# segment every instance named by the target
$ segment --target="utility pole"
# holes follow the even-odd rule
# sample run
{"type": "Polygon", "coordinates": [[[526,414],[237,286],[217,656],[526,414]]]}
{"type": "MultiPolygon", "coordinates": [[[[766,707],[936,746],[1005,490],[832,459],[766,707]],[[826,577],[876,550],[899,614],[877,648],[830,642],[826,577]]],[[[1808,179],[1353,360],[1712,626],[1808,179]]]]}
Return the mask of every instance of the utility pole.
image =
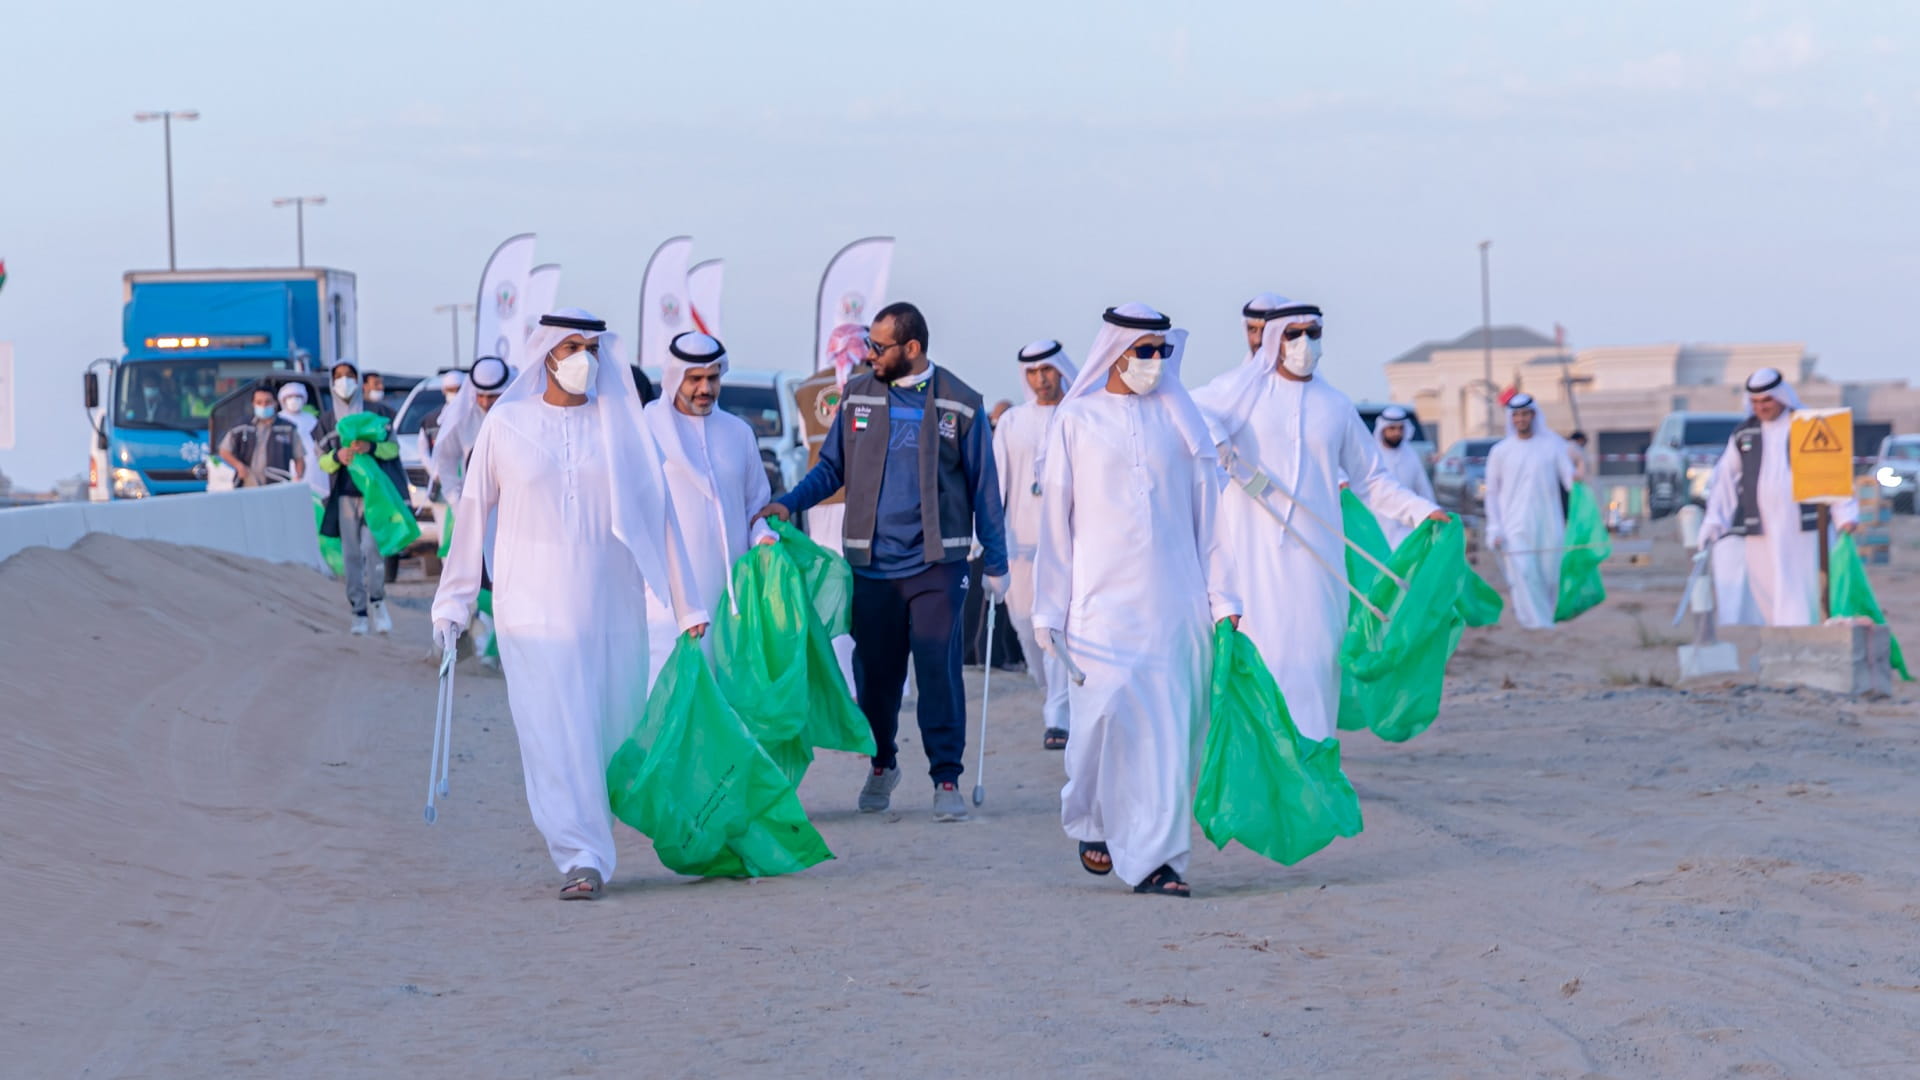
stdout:
{"type": "Polygon", "coordinates": [[[1495,407],[1497,400],[1497,389],[1493,382],[1490,310],[1489,239],[1479,243],[1481,286],[1482,299],[1483,379],[1486,397],[1486,434],[1490,436],[1498,433],[1495,417],[1495,407]]]}
{"type": "Polygon", "coordinates": [[[171,121],[176,118],[186,121],[198,120],[199,116],[198,110],[168,110],[135,113],[134,118],[136,122],[162,121],[165,158],[165,173],[169,262],[169,271],[177,269],[172,167],[171,162],[171,121]]]}
{"type": "Polygon", "coordinates": [[[297,254],[297,266],[304,269],[304,205],[326,205],[326,196],[276,197],[272,204],[277,208],[292,205],[296,208],[297,254]]]}
{"type": "Polygon", "coordinates": [[[435,313],[448,312],[452,334],[452,368],[461,369],[461,353],[459,341],[459,317],[462,312],[472,312],[475,306],[471,303],[439,304],[433,309],[435,313]]]}

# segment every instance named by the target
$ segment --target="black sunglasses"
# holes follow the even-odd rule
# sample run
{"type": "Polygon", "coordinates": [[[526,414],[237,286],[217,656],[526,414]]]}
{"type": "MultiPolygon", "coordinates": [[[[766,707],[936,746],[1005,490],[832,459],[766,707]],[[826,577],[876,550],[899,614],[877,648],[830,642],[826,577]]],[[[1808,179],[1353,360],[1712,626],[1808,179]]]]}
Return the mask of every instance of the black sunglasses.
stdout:
{"type": "Polygon", "coordinates": [[[1292,340],[1304,334],[1312,339],[1319,340],[1322,335],[1322,327],[1318,325],[1310,325],[1306,326],[1293,326],[1286,329],[1283,333],[1283,340],[1292,340]]]}
{"type": "Polygon", "coordinates": [[[883,355],[888,351],[905,343],[899,342],[888,344],[878,343],[869,336],[864,339],[864,343],[867,350],[873,356],[883,355]]]}
{"type": "Polygon", "coordinates": [[[1142,345],[1134,346],[1125,351],[1140,359],[1167,358],[1173,354],[1173,346],[1169,343],[1163,343],[1159,345],[1142,345]]]}

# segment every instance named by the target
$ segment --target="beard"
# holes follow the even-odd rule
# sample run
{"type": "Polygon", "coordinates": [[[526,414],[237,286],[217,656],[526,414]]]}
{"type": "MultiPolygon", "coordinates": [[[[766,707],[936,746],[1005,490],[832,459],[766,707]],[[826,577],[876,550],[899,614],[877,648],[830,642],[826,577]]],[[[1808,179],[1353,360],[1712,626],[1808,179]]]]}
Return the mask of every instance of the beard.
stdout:
{"type": "Polygon", "coordinates": [[[712,413],[717,402],[716,398],[699,399],[688,397],[683,397],[680,403],[684,412],[690,415],[701,416],[706,416],[712,413]]]}
{"type": "Polygon", "coordinates": [[[1400,436],[1383,436],[1381,441],[1387,448],[1396,449],[1400,447],[1404,440],[1404,435],[1400,436]]]}

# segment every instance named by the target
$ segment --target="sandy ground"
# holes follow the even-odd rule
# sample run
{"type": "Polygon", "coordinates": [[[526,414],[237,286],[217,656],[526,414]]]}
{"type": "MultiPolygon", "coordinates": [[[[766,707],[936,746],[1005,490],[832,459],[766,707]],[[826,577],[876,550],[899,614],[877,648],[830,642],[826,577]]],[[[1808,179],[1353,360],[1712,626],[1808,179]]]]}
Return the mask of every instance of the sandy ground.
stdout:
{"type": "MultiPolygon", "coordinates": [[[[1677,551],[1646,568],[1609,567],[1614,600],[1555,632],[1469,631],[1436,727],[1407,746],[1350,735],[1346,762],[1366,809],[1366,832],[1290,869],[1196,838],[1192,902],[1140,897],[1080,871],[1056,821],[1061,758],[1040,749],[1036,697],[1019,676],[996,676],[986,804],[967,825],[934,825],[926,789],[910,781],[884,816],[851,813],[862,762],[826,754],[801,792],[839,859],[789,879],[688,881],[662,870],[642,837],[622,830],[622,872],[602,903],[566,904],[526,812],[500,678],[462,663],[453,789],[434,828],[421,821],[434,692],[422,586],[401,586],[394,641],[349,639],[338,587],[315,576],[200,551],[93,537],[72,552],[29,551],[0,566],[0,866],[0,1075],[24,1077],[744,1076],[1920,1077],[1920,898],[1913,813],[1920,804],[1920,694],[1871,703],[1732,682],[1676,688],[1671,613],[1682,573],[1677,551]]],[[[1876,581],[1911,649],[1920,654],[1920,530],[1907,518],[1876,581]]]]}

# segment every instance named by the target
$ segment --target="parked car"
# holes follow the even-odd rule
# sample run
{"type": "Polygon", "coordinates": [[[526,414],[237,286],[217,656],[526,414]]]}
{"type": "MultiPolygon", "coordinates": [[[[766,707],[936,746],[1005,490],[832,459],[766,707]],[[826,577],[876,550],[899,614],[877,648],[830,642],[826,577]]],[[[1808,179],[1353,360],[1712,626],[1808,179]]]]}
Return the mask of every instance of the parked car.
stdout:
{"type": "MultiPolygon", "coordinates": [[[[783,372],[732,368],[724,377],[718,407],[744,421],[754,430],[772,493],[777,496],[784,493],[797,483],[807,470],[808,454],[794,389],[801,376],[783,372]]],[[[662,373],[648,370],[646,376],[657,383],[662,373]]]]}
{"type": "Polygon", "coordinates": [[[1745,420],[1745,413],[1677,411],[1669,414],[1655,431],[1646,453],[1645,465],[1648,511],[1653,518],[1663,517],[1690,503],[1704,505],[1708,480],[1715,465],[1725,451],[1734,429],[1745,420]]]}
{"type": "Polygon", "coordinates": [[[1920,513],[1916,506],[1915,492],[1920,486],[1920,434],[1889,435],[1881,441],[1875,469],[1875,478],[1879,483],[1883,497],[1891,501],[1895,513],[1920,513]]]}
{"type": "Polygon", "coordinates": [[[1499,439],[1491,436],[1457,440],[1434,461],[1432,479],[1436,501],[1440,507],[1463,517],[1475,517],[1484,515],[1485,483],[1487,455],[1499,439]]]}
{"type": "Polygon", "coordinates": [[[437,546],[439,542],[439,525],[432,512],[428,486],[428,477],[421,426],[427,416],[444,406],[445,399],[438,378],[417,381],[396,411],[395,438],[401,450],[401,464],[408,481],[407,497],[422,531],[421,541],[437,546]]]}
{"type": "Polygon", "coordinates": [[[1434,466],[1437,448],[1431,434],[1421,422],[1413,406],[1402,403],[1380,402],[1357,402],[1356,408],[1369,430],[1373,429],[1376,418],[1381,411],[1394,404],[1406,411],[1409,417],[1409,431],[1403,443],[1417,452],[1420,461],[1431,471],[1434,466]]]}

